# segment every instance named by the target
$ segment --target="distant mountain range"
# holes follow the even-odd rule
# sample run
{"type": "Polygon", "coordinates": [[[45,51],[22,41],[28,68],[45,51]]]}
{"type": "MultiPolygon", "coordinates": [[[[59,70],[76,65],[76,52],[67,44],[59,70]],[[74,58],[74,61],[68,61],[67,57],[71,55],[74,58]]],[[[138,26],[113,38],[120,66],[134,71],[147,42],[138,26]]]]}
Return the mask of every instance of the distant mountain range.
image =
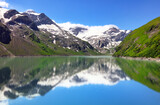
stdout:
{"type": "Polygon", "coordinates": [[[32,55],[30,56],[41,55],[98,55],[102,53],[106,53],[107,52],[112,53],[114,47],[115,48],[131,31],[129,30],[120,30],[117,26],[111,25],[92,27],[81,25],[75,24],[77,25],[71,24],[68,27],[67,23],[62,24],[58,24],[48,17],[43,13],[37,13],[33,11],[30,10],[22,13],[17,11],[13,9],[9,10],[8,9],[0,8],[0,27],[1,31],[0,38],[0,56],[25,56],[32,55]]]}
{"type": "Polygon", "coordinates": [[[113,49],[120,44],[123,40],[131,31],[132,30],[120,30],[117,26],[113,25],[97,26],[87,26],[79,24],[72,24],[68,22],[68,23],[57,24],[62,27],[62,29],[66,30],[73,34],[79,38],[88,42],[96,49],[102,53],[107,53],[105,52],[113,53],[114,51],[113,49]]]}
{"type": "Polygon", "coordinates": [[[155,19],[146,24],[130,33],[116,49],[114,56],[122,56],[139,57],[145,57],[160,58],[160,17],[159,17],[155,19]]]}

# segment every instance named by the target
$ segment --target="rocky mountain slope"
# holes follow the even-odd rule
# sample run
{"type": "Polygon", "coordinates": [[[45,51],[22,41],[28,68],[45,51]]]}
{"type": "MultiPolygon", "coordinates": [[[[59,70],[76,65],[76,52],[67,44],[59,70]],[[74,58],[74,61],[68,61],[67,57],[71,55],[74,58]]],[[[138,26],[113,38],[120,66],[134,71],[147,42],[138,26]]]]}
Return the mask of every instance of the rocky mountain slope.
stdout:
{"type": "Polygon", "coordinates": [[[39,14],[32,11],[28,11],[23,13],[21,13],[15,10],[10,10],[2,8],[0,8],[0,28],[2,28],[0,36],[0,53],[1,51],[0,56],[7,56],[12,55],[19,56],[23,56],[32,55],[30,56],[39,55],[92,55],[99,54],[89,43],[80,39],[76,37],[70,33],[62,29],[55,23],[50,19],[43,13],[39,14]],[[53,30],[48,30],[43,27],[48,27],[46,26],[51,26],[53,30]]]}
{"type": "Polygon", "coordinates": [[[113,53],[114,51],[113,49],[120,44],[125,37],[132,31],[130,30],[120,30],[117,26],[113,25],[97,26],[87,26],[79,24],[72,24],[68,22],[68,23],[57,24],[63,28],[61,29],[64,29],[68,31],[73,34],[79,38],[88,42],[95,48],[99,50],[100,52],[104,53],[108,52],[113,53]]]}
{"type": "MultiPolygon", "coordinates": [[[[45,15],[45,14],[42,13],[42,14],[37,13],[31,10],[23,13],[25,15],[29,16],[32,20],[33,21],[37,24],[38,28],[43,31],[47,31],[55,35],[63,37],[68,39],[69,41],[62,46],[67,45],[68,49],[69,48],[71,47],[68,45],[72,39],[75,43],[77,40],[78,39],[80,39],[85,41],[92,45],[92,46],[100,52],[103,53],[109,52],[111,53],[115,51],[113,49],[120,44],[120,42],[132,31],[130,30],[120,30],[117,26],[113,25],[99,26],[92,26],[92,27],[76,24],[67,23],[59,24],[56,23],[45,15]],[[76,40],[72,38],[72,35],[75,35],[76,40]]],[[[56,43],[56,40],[53,41],[56,43]]],[[[61,41],[63,39],[62,37],[61,41]]]]}
{"type": "Polygon", "coordinates": [[[116,49],[114,56],[123,56],[140,57],[147,57],[160,58],[160,17],[157,18],[153,20],[141,27],[137,29],[130,33],[116,49]]]}
{"type": "Polygon", "coordinates": [[[96,53],[96,51],[88,42],[84,41],[83,41],[80,39],[76,37],[72,34],[69,32],[65,30],[64,30],[60,27],[52,20],[43,13],[40,14],[33,11],[27,11],[22,14],[29,16],[31,20],[35,22],[39,29],[44,32],[50,32],[53,36],[50,37],[50,41],[51,39],[54,44],[57,44],[65,48],[70,49],[74,49],[76,51],[80,51],[87,52],[91,50],[95,50],[96,53]]]}

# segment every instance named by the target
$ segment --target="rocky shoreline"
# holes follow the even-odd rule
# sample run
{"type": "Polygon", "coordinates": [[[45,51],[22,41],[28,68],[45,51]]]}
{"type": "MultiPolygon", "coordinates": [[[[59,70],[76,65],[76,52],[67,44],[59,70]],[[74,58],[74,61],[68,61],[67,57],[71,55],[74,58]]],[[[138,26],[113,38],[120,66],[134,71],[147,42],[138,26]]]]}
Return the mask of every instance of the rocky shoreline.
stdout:
{"type": "Polygon", "coordinates": [[[152,61],[160,62],[160,58],[151,58],[139,57],[127,57],[121,56],[123,57],[119,57],[121,58],[133,60],[139,60],[152,61]]]}

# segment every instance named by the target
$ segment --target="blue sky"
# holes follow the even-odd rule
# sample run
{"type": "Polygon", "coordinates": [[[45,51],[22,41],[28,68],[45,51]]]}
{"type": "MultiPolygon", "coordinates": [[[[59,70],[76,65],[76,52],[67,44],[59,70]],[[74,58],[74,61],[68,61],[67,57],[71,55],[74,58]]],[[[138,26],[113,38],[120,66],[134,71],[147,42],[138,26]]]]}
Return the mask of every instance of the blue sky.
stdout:
{"type": "Polygon", "coordinates": [[[4,0],[9,4],[9,8],[14,8],[20,11],[24,11],[28,9],[32,9],[40,13],[44,13],[54,20],[58,23],[62,23],[66,22],[77,23],[92,26],[105,25],[112,24],[116,25],[121,29],[135,29],[145,24],[151,20],[159,16],[160,16],[160,0],[4,0]]]}

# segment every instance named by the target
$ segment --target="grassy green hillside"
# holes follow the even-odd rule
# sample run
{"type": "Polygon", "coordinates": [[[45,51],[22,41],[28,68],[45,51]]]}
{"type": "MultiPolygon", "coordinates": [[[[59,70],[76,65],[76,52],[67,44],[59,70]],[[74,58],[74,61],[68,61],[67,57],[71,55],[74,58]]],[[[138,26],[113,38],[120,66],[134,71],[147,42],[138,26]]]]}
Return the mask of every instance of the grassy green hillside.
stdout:
{"type": "Polygon", "coordinates": [[[160,92],[160,63],[145,61],[129,60],[118,58],[116,59],[117,63],[126,74],[132,79],[139,82],[156,91],[160,92]]]}
{"type": "Polygon", "coordinates": [[[137,29],[130,33],[116,49],[116,53],[115,51],[114,56],[122,56],[139,57],[147,57],[160,58],[160,17],[157,18],[153,20],[141,27],[137,29]]]}

